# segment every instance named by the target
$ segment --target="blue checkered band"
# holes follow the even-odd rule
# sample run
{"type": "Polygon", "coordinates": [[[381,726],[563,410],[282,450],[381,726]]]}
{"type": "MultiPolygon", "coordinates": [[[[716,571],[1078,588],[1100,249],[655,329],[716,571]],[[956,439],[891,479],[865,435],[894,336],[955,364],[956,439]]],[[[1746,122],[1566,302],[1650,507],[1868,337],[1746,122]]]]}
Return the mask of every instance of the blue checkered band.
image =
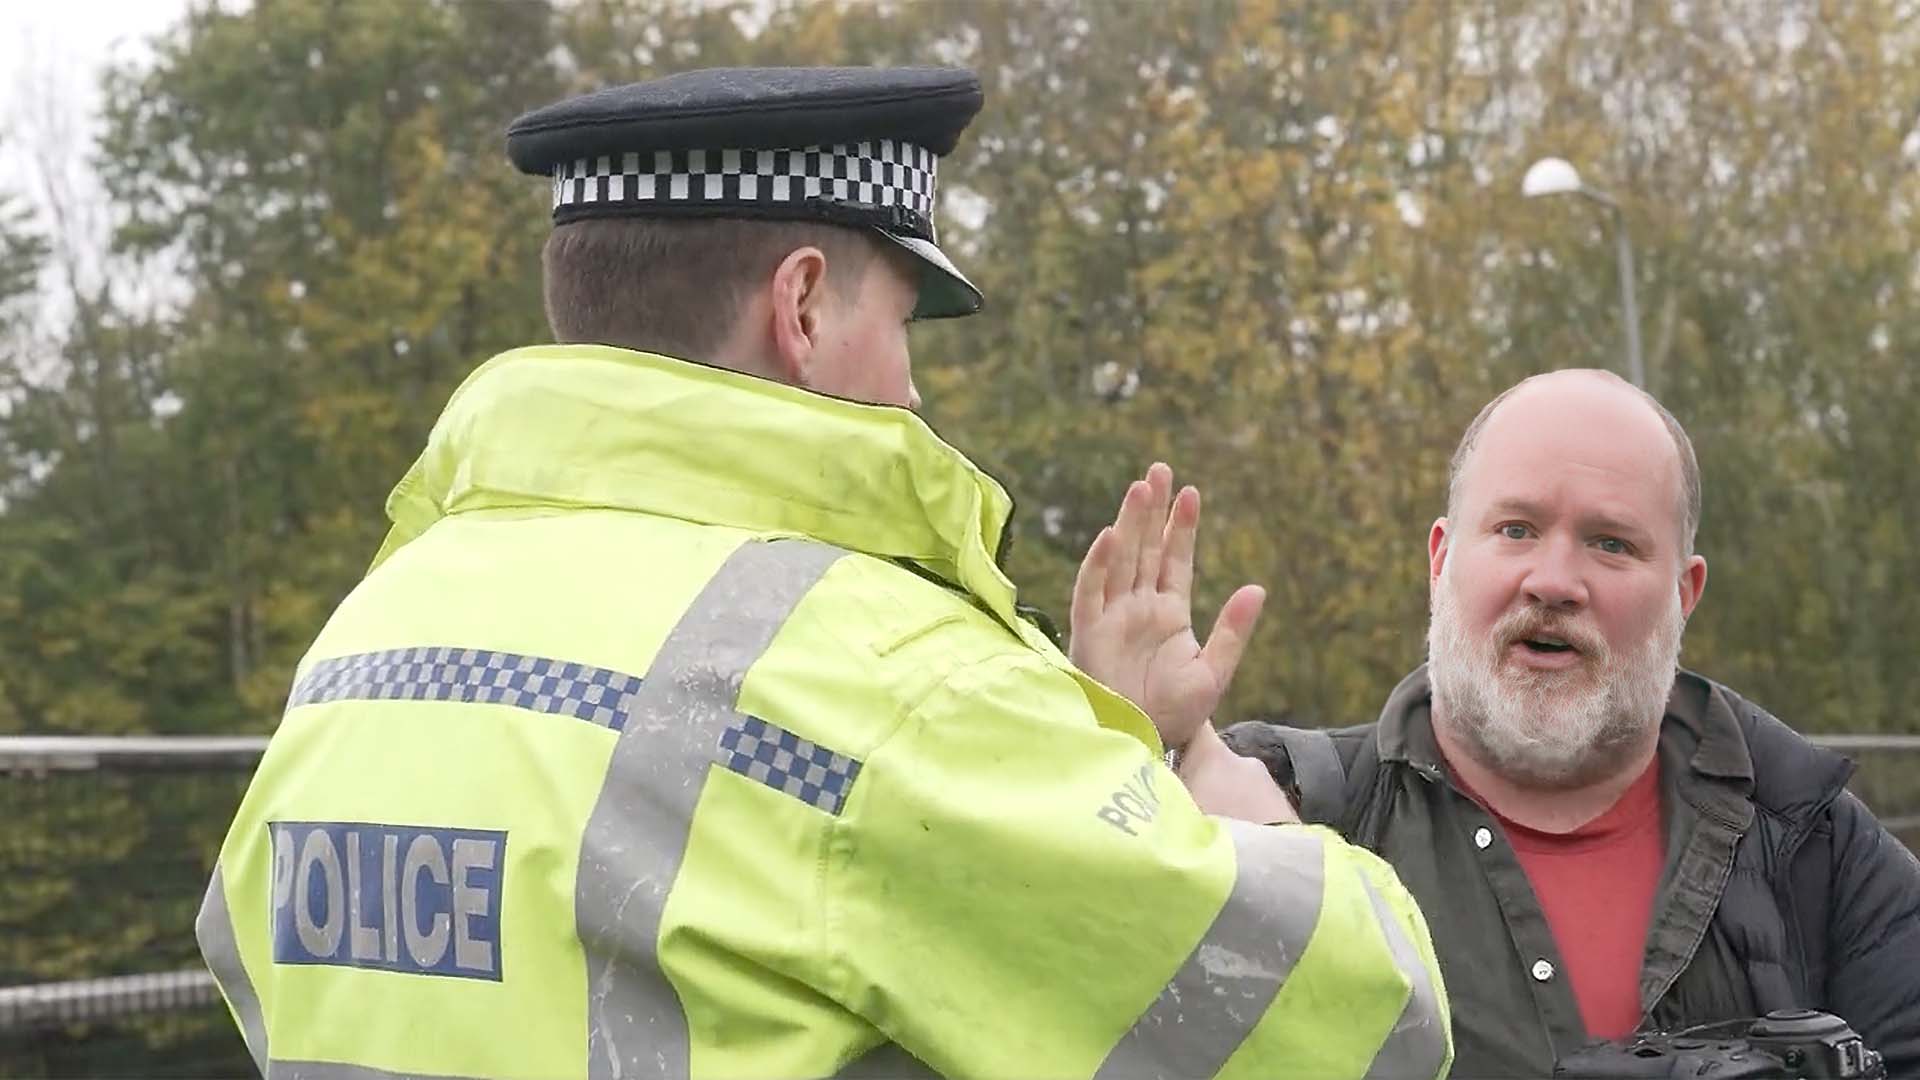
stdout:
{"type": "Polygon", "coordinates": [[[876,208],[900,208],[931,235],[937,175],[937,156],[920,145],[894,140],[789,149],[663,150],[584,158],[558,164],[553,169],[553,206],[556,211],[657,203],[674,209],[696,206],[743,207],[819,203],[876,208]]]}
{"type": "Polygon", "coordinates": [[[495,651],[438,647],[421,647],[351,655],[317,662],[294,688],[287,707],[343,700],[423,700],[499,704],[550,714],[570,716],[617,731],[623,730],[642,679],[616,671],[565,661],[495,651]]]}
{"type": "Polygon", "coordinates": [[[719,761],[729,769],[796,798],[837,817],[860,770],[861,762],[826,749],[756,717],[744,716],[722,732],[718,747],[719,761]]]}

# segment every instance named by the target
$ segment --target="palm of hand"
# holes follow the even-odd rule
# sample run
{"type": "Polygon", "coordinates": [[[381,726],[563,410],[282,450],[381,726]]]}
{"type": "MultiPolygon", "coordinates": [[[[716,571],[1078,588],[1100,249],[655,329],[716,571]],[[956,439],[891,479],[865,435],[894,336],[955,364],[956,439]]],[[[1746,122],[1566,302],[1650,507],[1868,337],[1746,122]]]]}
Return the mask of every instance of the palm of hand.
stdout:
{"type": "Polygon", "coordinates": [[[1073,627],[1072,658],[1076,665],[1136,704],[1153,719],[1165,743],[1182,746],[1214,712],[1226,687],[1203,657],[1185,600],[1166,592],[1147,595],[1129,594],[1107,605],[1090,627],[1073,627]]]}
{"type": "Polygon", "coordinates": [[[1183,747],[1215,711],[1224,695],[1265,597],[1254,585],[1242,588],[1224,605],[1205,646],[1193,632],[1191,589],[1193,553],[1199,513],[1199,493],[1190,487],[1171,500],[1172,470],[1155,464],[1144,481],[1132,484],[1115,522],[1094,541],[1075,581],[1070,656],[1079,668],[1138,705],[1152,719],[1166,745],[1183,747]]]}

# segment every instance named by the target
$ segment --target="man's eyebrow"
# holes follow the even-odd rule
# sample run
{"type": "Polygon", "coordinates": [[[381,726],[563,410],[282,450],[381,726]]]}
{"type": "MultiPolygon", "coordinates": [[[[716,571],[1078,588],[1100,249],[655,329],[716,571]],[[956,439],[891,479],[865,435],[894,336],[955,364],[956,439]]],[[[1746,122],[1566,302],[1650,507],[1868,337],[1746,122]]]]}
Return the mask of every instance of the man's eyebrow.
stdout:
{"type": "Polygon", "coordinates": [[[1489,508],[1490,513],[1503,515],[1512,514],[1532,518],[1543,516],[1544,511],[1540,504],[1523,498],[1509,497],[1495,501],[1489,508]]]}
{"type": "Polygon", "coordinates": [[[1652,536],[1651,530],[1634,522],[1603,513],[1584,516],[1583,522],[1594,529],[1637,537],[1652,536]]]}
{"type": "MultiPolygon", "coordinates": [[[[1585,528],[1639,537],[1651,536],[1651,530],[1628,519],[1604,512],[1582,514],[1579,520],[1585,528]]],[[[1490,514],[1498,516],[1513,515],[1531,519],[1537,519],[1547,514],[1541,504],[1524,498],[1510,497],[1495,501],[1489,508],[1490,514]]]]}

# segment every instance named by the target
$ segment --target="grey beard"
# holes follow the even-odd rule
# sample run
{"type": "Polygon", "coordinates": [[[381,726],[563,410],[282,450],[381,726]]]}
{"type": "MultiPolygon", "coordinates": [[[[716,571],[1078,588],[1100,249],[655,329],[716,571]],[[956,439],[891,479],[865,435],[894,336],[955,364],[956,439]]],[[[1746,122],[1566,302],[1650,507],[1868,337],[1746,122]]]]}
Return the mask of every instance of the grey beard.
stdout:
{"type": "Polygon", "coordinates": [[[1533,789],[1571,788],[1601,780],[1623,767],[1650,727],[1658,728],[1676,671],[1685,621],[1677,597],[1661,623],[1632,651],[1615,655],[1601,650],[1589,657],[1593,674],[1585,685],[1568,685],[1564,674],[1503,670],[1505,648],[1497,638],[1471,639],[1461,621],[1449,563],[1435,587],[1428,635],[1429,671],[1436,722],[1444,723],[1474,759],[1511,783],[1533,789]]]}

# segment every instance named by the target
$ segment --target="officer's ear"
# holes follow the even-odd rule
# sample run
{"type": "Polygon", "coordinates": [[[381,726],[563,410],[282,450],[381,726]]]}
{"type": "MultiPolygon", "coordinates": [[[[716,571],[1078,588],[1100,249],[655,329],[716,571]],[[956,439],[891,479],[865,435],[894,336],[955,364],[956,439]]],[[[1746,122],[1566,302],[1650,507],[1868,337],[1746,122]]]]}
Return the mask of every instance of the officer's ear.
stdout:
{"type": "Polygon", "coordinates": [[[776,268],[771,279],[771,333],[775,363],[782,380],[802,387],[810,385],[814,356],[823,332],[823,315],[830,300],[830,287],[827,276],[827,257],[818,247],[803,246],[789,253],[776,268]]]}

